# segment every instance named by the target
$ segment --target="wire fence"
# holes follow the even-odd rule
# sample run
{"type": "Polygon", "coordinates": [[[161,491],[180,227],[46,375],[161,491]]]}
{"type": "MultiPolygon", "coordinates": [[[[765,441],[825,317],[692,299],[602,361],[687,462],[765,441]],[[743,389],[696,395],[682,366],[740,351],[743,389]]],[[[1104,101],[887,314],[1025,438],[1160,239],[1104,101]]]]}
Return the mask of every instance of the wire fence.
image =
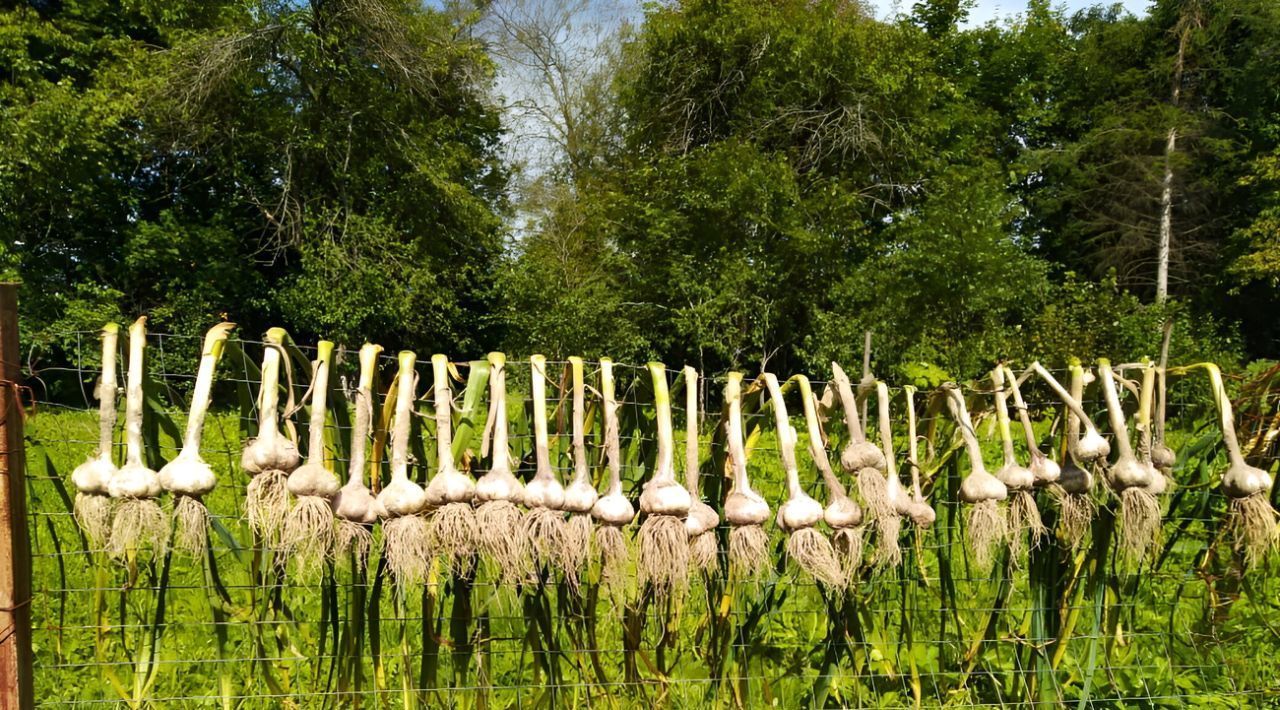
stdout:
{"type": "MultiPolygon", "coordinates": [[[[69,474],[97,445],[97,405],[91,393],[101,374],[96,333],[77,333],[65,367],[27,367],[38,402],[27,426],[29,529],[33,546],[35,683],[39,705],[163,707],[635,707],[913,707],[918,706],[1255,707],[1280,698],[1280,611],[1272,558],[1248,568],[1223,533],[1228,506],[1216,484],[1226,461],[1206,385],[1191,377],[1170,379],[1168,442],[1180,453],[1170,490],[1160,497],[1163,514],[1159,547],[1141,563],[1128,562],[1116,551],[1116,501],[1097,483],[1098,513],[1083,544],[1074,548],[1058,535],[1056,497],[1046,489],[1035,496],[1051,536],[1002,554],[990,569],[979,569],[966,545],[959,481],[968,470],[951,418],[928,389],[917,394],[923,489],[938,518],[929,529],[903,524],[901,564],[878,567],[870,562],[884,541],[871,532],[847,592],[819,585],[787,558],[784,531],[767,522],[771,568],[758,578],[743,577],[727,563],[727,525],[719,528],[720,567],[695,575],[684,594],[659,595],[634,580],[621,593],[602,583],[594,562],[577,588],[547,569],[518,585],[503,584],[491,564],[456,573],[437,563],[424,585],[396,586],[376,550],[365,566],[346,556],[303,578],[284,554],[253,535],[245,521],[241,443],[256,431],[259,342],[232,340],[221,364],[201,452],[220,480],[206,500],[213,519],[209,555],[199,558],[176,551],[118,561],[88,543],[73,519],[69,474]]],[[[148,465],[157,469],[177,454],[199,347],[198,339],[151,333],[146,439],[148,465]]],[[[644,367],[618,365],[624,489],[634,504],[654,468],[656,445],[653,393],[644,367]]],[[[787,496],[767,390],[748,386],[743,404],[751,482],[775,511],[787,496]]],[[[722,422],[723,375],[701,378],[698,444],[702,492],[717,510],[728,490],[722,422]]],[[[353,352],[337,353],[326,442],[331,466],[345,479],[355,372],[353,352]]],[[[526,359],[507,362],[512,454],[525,481],[535,469],[526,359]]],[[[551,461],[561,482],[573,475],[567,363],[550,362],[551,461]]],[[[1062,425],[1060,401],[1032,376],[1022,386],[1040,443],[1059,459],[1062,425]]],[[[412,476],[424,482],[434,473],[428,363],[421,363],[412,476]]],[[[998,467],[1000,448],[988,381],[964,386],[990,468],[998,467]]],[[[291,430],[304,447],[310,348],[290,346],[291,430]]],[[[822,408],[826,450],[835,462],[847,436],[839,405],[822,408]]],[[[596,490],[605,487],[600,416],[588,417],[587,443],[596,490]]],[[[902,461],[908,444],[902,388],[891,386],[895,457],[902,461]]],[[[800,478],[810,496],[827,500],[818,470],[801,445],[800,478]]],[[[456,364],[455,402],[464,399],[482,362],[456,364]]],[[[474,476],[489,469],[476,435],[459,461],[474,476]]],[[[793,427],[807,433],[795,390],[787,389],[793,427]]],[[[598,407],[598,363],[588,363],[589,403],[598,407]]],[[[677,434],[686,420],[683,395],[672,397],[677,434]]],[[[1088,412],[1106,411],[1095,386],[1086,391],[1088,412]]],[[[372,469],[374,483],[387,481],[386,455],[372,469]]],[[[395,358],[383,356],[385,394],[395,358]]],[[[873,394],[868,427],[877,430],[873,394]]]]}

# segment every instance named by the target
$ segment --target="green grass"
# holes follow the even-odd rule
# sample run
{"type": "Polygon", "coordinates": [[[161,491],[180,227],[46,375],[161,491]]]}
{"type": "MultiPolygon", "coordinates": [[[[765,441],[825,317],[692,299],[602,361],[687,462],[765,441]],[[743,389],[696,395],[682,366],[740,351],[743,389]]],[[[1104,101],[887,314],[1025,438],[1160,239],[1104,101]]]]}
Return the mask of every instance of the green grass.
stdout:
{"type": "MultiPolygon", "coordinates": [[[[867,574],[846,598],[834,600],[786,567],[756,583],[697,582],[678,608],[623,612],[589,585],[582,600],[552,586],[520,596],[512,589],[495,589],[485,569],[473,581],[441,578],[399,600],[372,561],[366,586],[341,562],[329,578],[305,585],[274,575],[240,519],[245,476],[237,467],[241,431],[234,414],[210,416],[204,455],[221,476],[208,502],[220,525],[211,562],[174,555],[129,569],[86,552],[66,504],[69,471],[94,448],[94,413],[46,408],[28,422],[28,466],[35,591],[36,697],[48,704],[106,700],[167,707],[368,707],[665,706],[682,707],[912,706],[917,692],[926,706],[1036,703],[1108,707],[1255,707],[1280,692],[1280,619],[1273,561],[1241,578],[1224,545],[1209,547],[1222,519],[1223,503],[1210,484],[1219,448],[1208,446],[1182,464],[1164,533],[1167,548],[1158,568],[1126,572],[1110,554],[1110,517],[1099,518],[1092,547],[1075,556],[1050,543],[1013,565],[986,574],[970,570],[954,495],[961,469],[953,457],[936,472],[938,523],[927,534],[905,533],[906,561],[901,569],[867,574]],[[162,619],[155,588],[168,567],[162,619]],[[154,667],[144,667],[146,644],[154,637],[154,667]]],[[[781,476],[767,423],[751,458],[752,481],[776,505],[781,499],[781,476]]],[[[173,456],[173,434],[162,425],[153,441],[158,456],[173,456]]],[[[803,456],[802,473],[820,500],[815,471],[803,456]]],[[[1174,441],[1185,452],[1196,447],[1193,434],[1179,431],[1174,441]]],[[[629,486],[644,476],[643,465],[626,467],[629,486]]],[[[627,460],[646,461],[646,443],[640,442],[627,460]]],[[[782,534],[769,525],[776,547],[782,534]]]]}

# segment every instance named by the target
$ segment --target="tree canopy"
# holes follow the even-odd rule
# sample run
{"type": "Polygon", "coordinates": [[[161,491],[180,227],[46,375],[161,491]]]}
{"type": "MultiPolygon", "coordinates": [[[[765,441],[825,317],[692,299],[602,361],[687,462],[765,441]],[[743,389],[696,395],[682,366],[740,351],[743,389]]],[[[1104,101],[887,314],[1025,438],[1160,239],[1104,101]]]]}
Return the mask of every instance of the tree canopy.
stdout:
{"type": "Polygon", "coordinates": [[[225,316],[253,334],[280,323],[298,335],[472,356],[491,348],[688,362],[709,370],[771,364],[821,371],[829,358],[852,359],[871,329],[880,370],[924,379],[978,373],[993,359],[1152,355],[1166,317],[1177,318],[1175,353],[1255,357],[1274,355],[1280,327],[1280,109],[1280,6],[1269,0],[1154,0],[1144,17],[1102,5],[1072,14],[1035,0],[1016,19],[967,28],[963,1],[923,0],[893,19],[873,19],[856,1],[695,0],[655,5],[580,68],[571,66],[572,21],[547,21],[550,33],[520,26],[521,18],[548,18],[504,2],[424,4],[402,0],[266,1],[66,0],[24,2],[0,12],[0,126],[9,138],[0,149],[0,272],[26,281],[22,327],[29,344],[66,345],[61,334],[148,312],[158,330],[190,334],[225,316]],[[513,135],[497,72],[514,60],[548,83],[551,163],[530,174],[503,144],[513,135]]]}

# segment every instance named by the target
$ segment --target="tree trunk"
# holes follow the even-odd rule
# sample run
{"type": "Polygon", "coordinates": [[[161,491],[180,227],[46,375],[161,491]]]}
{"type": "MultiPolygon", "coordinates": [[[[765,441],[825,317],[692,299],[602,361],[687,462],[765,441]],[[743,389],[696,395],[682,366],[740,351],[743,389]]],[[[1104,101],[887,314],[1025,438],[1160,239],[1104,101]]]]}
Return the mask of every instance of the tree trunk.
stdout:
{"type": "Polygon", "coordinates": [[[1173,182],[1174,176],[1172,163],[1177,141],[1177,128],[1171,128],[1168,133],[1164,157],[1164,168],[1161,198],[1161,212],[1158,247],[1155,299],[1156,303],[1164,303],[1168,295],[1168,279],[1172,234],[1173,182]]]}

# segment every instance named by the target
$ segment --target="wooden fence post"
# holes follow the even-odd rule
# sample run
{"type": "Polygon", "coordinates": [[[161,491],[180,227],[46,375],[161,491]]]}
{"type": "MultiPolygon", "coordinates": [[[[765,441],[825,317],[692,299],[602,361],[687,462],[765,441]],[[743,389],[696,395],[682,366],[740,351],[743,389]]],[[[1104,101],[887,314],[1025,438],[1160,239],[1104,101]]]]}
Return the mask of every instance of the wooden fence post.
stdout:
{"type": "Polygon", "coordinates": [[[14,710],[34,707],[31,632],[31,555],[26,508],[25,460],[22,399],[20,385],[17,301],[17,283],[0,283],[0,710],[14,710]]]}

